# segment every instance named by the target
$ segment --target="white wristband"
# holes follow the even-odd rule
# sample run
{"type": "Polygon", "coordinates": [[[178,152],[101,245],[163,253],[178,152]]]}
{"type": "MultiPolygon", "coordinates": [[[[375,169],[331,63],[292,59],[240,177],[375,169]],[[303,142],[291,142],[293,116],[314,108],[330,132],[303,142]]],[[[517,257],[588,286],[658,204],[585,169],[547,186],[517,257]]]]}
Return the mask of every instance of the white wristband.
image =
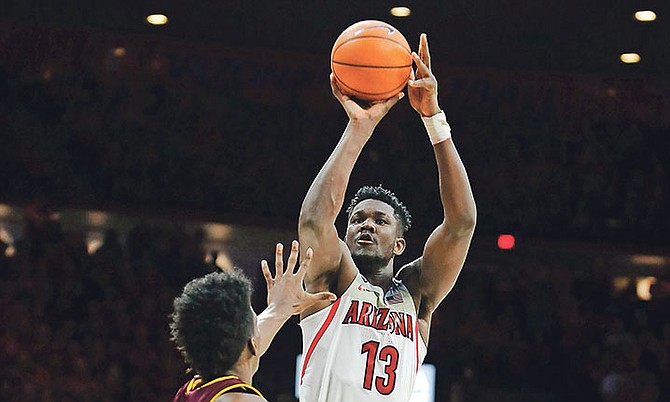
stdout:
{"type": "Polygon", "coordinates": [[[446,120],[446,116],[444,112],[440,110],[440,112],[430,117],[422,117],[422,120],[426,129],[432,145],[435,145],[451,138],[451,129],[449,125],[446,120]]]}

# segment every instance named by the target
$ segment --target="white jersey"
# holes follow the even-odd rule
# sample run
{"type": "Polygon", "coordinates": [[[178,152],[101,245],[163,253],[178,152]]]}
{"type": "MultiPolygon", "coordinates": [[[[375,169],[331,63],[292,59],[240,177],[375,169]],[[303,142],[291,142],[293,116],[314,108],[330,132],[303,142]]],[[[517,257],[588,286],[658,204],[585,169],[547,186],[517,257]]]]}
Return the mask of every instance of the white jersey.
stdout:
{"type": "Polygon", "coordinates": [[[416,308],[410,293],[401,281],[395,279],[385,295],[381,288],[369,282],[360,273],[346,291],[330,306],[300,321],[303,338],[303,355],[299,392],[300,402],[406,402],[410,400],[418,370],[426,354],[427,348],[419,333],[416,308]]]}

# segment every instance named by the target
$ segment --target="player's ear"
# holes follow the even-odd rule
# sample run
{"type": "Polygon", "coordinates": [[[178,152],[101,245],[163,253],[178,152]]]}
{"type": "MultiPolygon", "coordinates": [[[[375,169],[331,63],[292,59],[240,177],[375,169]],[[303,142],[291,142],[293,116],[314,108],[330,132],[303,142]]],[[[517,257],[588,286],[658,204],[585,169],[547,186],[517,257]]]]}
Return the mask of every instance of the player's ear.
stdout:
{"type": "Polygon", "coordinates": [[[251,337],[248,341],[248,345],[249,349],[253,356],[259,356],[259,351],[258,344],[256,338],[257,337],[251,337]]]}
{"type": "Polygon", "coordinates": [[[394,255],[397,256],[401,255],[405,250],[406,246],[406,242],[404,238],[396,238],[393,250],[394,255]]]}

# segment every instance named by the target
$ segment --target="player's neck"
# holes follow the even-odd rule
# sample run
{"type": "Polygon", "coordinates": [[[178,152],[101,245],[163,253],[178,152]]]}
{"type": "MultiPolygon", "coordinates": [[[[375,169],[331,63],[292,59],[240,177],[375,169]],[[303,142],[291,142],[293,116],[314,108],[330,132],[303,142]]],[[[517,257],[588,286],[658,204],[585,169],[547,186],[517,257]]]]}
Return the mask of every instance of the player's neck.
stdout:
{"type": "Polygon", "coordinates": [[[226,375],[232,375],[238,377],[239,379],[247,384],[252,385],[252,380],[254,372],[250,364],[244,364],[250,362],[240,362],[238,361],[231,369],[226,372],[226,375]]]}
{"type": "Polygon", "coordinates": [[[381,288],[386,292],[390,287],[392,282],[392,277],[390,276],[374,276],[366,275],[366,277],[370,283],[381,288]]]}
{"type": "Polygon", "coordinates": [[[381,287],[384,291],[388,290],[392,283],[393,277],[393,259],[391,259],[386,266],[372,267],[368,266],[361,270],[366,279],[372,284],[376,286],[381,287]]]}

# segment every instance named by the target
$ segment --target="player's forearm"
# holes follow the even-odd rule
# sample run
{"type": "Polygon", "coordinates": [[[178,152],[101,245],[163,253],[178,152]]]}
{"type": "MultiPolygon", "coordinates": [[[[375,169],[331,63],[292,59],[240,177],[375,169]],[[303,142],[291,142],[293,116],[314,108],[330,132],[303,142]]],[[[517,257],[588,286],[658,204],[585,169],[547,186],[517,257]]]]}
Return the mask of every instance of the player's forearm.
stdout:
{"type": "Polygon", "coordinates": [[[275,336],[287,320],[291,317],[292,313],[289,311],[281,311],[271,304],[258,315],[257,319],[260,335],[259,350],[260,348],[260,355],[262,355],[266,352],[275,336]]]}
{"type": "MultiPolygon", "coordinates": [[[[444,214],[444,233],[468,235],[472,233],[476,222],[476,207],[466,170],[454,144],[451,134],[451,128],[447,122],[444,112],[439,111],[428,116],[422,114],[422,120],[433,148],[438,168],[440,196],[444,214]]],[[[426,102],[431,105],[430,111],[434,112],[437,107],[437,102],[426,102]]],[[[436,95],[430,99],[436,100],[436,95]]]]}
{"type": "Polygon", "coordinates": [[[299,223],[300,226],[324,224],[333,225],[343,205],[346,189],[354,166],[365,144],[370,137],[373,127],[362,127],[350,122],[336,147],[318,174],[310,187],[301,207],[299,223]]]}
{"type": "Polygon", "coordinates": [[[444,212],[444,219],[449,229],[453,233],[459,233],[468,234],[473,230],[476,223],[477,212],[474,198],[466,170],[462,161],[451,139],[450,139],[434,145],[434,151],[438,168],[440,197],[444,212]]]}

